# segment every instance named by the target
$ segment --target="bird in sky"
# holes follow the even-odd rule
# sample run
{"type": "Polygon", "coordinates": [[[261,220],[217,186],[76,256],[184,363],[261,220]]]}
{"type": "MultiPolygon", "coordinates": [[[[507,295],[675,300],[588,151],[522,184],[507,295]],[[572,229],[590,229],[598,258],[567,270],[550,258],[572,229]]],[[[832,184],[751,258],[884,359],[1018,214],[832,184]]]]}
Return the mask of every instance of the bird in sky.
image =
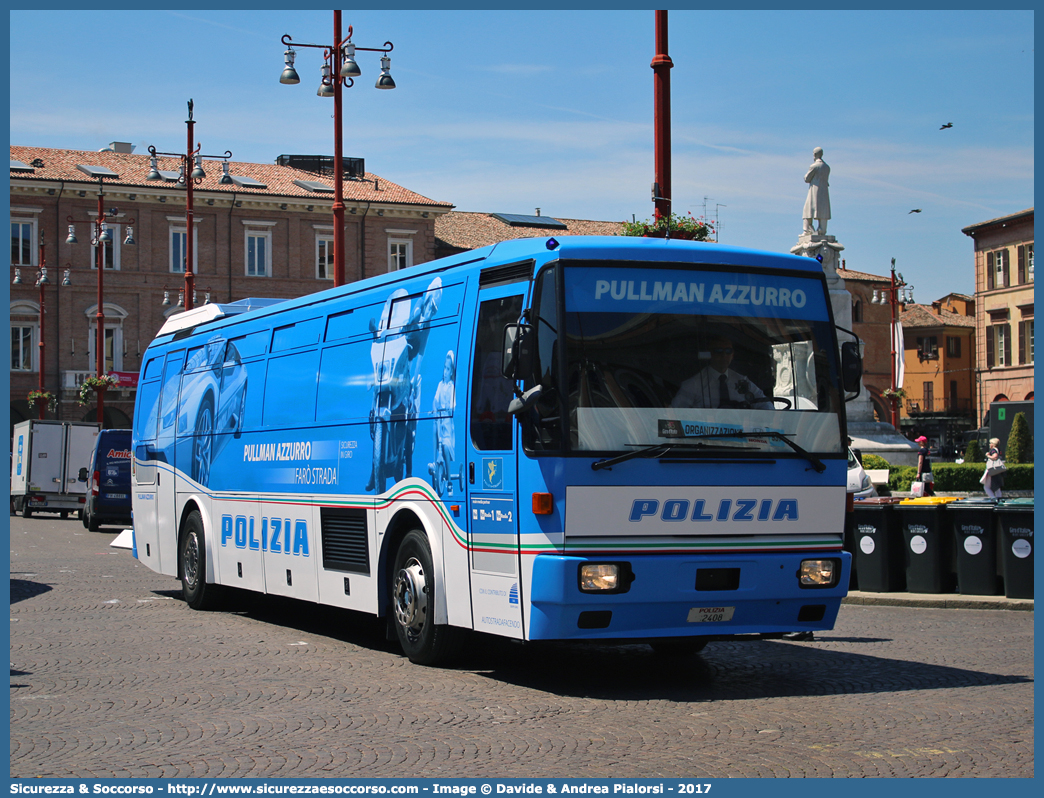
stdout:
{"type": "Polygon", "coordinates": [[[917,213],[921,213],[922,211],[922,209],[914,209],[910,210],[908,215],[910,214],[917,213]]]}
{"type": "Polygon", "coordinates": [[[953,123],[947,123],[943,124],[940,128],[940,130],[941,130],[953,127],[953,123]]]}

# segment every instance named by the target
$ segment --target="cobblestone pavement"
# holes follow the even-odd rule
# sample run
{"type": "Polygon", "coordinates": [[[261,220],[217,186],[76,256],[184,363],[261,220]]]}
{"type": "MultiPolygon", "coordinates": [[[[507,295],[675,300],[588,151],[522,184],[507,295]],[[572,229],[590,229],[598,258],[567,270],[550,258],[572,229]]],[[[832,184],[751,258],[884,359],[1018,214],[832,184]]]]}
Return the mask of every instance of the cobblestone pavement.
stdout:
{"type": "Polygon", "coordinates": [[[413,666],[385,641],[373,621],[354,614],[285,601],[239,595],[229,612],[195,613],[180,600],[177,581],[148,571],[125,549],[110,548],[116,530],[87,532],[76,520],[11,518],[11,777],[786,777],[1033,777],[1033,612],[844,605],[835,631],[817,634],[815,642],[757,641],[711,644],[701,656],[678,660],[658,658],[645,646],[525,646],[483,637],[449,670],[413,666]]]}

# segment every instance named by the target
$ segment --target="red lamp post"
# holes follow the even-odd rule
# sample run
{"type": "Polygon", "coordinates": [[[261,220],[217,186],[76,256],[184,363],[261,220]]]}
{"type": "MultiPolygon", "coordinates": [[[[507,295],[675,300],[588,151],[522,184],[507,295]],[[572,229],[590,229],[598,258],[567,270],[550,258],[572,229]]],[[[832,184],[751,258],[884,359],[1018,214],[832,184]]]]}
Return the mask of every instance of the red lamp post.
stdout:
{"type": "MultiPolygon", "coordinates": [[[[39,301],[38,368],[39,373],[37,390],[29,393],[31,398],[35,392],[34,402],[36,406],[41,420],[45,419],[47,409],[52,400],[51,396],[45,386],[45,365],[46,361],[45,334],[45,287],[50,284],[46,264],[46,256],[43,232],[41,230],[39,246],[39,269],[35,285],[39,290],[39,301]]],[[[22,284],[21,269],[16,267],[13,284],[18,285],[22,284]]],[[[62,285],[70,285],[69,269],[67,267],[62,285]]]]}
{"type": "Polygon", "coordinates": [[[382,68],[375,87],[379,89],[395,89],[395,84],[390,74],[390,58],[387,54],[394,48],[391,42],[385,42],[382,48],[357,47],[352,41],[352,26],[348,25],[348,35],[341,39],[341,12],[336,9],[333,13],[333,45],[305,44],[294,42],[289,34],[283,36],[281,40],[287,48],[284,55],[285,66],[280,79],[281,83],[291,85],[300,83],[300,78],[293,65],[295,57],[294,46],[324,49],[323,78],[317,94],[322,97],[332,97],[334,101],[334,191],[333,213],[334,221],[333,255],[334,261],[334,286],[345,284],[344,251],[344,221],[342,128],[343,122],[342,85],[352,88],[355,78],[362,74],[355,60],[355,50],[378,52],[385,54],[381,57],[382,68]]]}
{"type": "MultiPolygon", "coordinates": [[[[67,219],[70,231],[65,243],[76,244],[75,223],[85,223],[93,225],[92,244],[96,250],[97,285],[96,342],[96,381],[93,386],[97,396],[97,416],[99,423],[104,424],[104,394],[107,387],[105,363],[104,286],[105,245],[113,240],[106,220],[117,217],[119,213],[118,208],[104,209],[103,177],[118,178],[116,174],[110,172],[102,176],[95,171],[99,185],[97,218],[90,220],[77,220],[70,216],[67,219]]],[[[134,245],[133,232],[134,219],[128,221],[127,235],[123,244],[134,245]]]]}
{"type": "Polygon", "coordinates": [[[653,186],[654,220],[658,222],[662,218],[669,219],[671,214],[671,156],[670,73],[673,63],[668,53],[668,11],[658,9],[655,13],[656,51],[651,66],[654,72],[654,182],[653,186]]]}
{"type": "MultiPolygon", "coordinates": [[[[186,187],[186,228],[184,310],[191,310],[194,303],[193,236],[194,210],[193,187],[201,183],[206,176],[202,166],[203,158],[223,158],[226,165],[232,154],[230,150],[221,155],[204,155],[200,153],[201,147],[194,144],[193,102],[190,98],[188,102],[187,137],[187,148],[185,154],[177,153],[159,152],[153,145],[148,148],[151,157],[150,168],[145,180],[154,181],[164,178],[158,170],[157,155],[181,158],[180,176],[177,183],[186,187]]],[[[226,185],[233,182],[226,169],[219,182],[226,185]]]]}

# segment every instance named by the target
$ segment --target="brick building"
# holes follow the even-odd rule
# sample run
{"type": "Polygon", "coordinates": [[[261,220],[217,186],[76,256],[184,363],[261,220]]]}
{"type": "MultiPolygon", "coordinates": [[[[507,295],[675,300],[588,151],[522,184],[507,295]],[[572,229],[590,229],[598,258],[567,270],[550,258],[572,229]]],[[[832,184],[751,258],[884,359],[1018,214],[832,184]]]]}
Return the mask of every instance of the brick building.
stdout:
{"type": "MultiPolygon", "coordinates": [[[[95,152],[11,146],[10,203],[12,254],[10,280],[22,277],[10,290],[12,353],[10,397],[12,423],[37,415],[25,398],[39,384],[40,288],[36,287],[42,245],[49,282],[44,288],[44,388],[59,397],[58,410],[47,417],[95,420],[97,408],[79,406],[77,387],[95,371],[97,280],[95,252],[91,239],[98,210],[99,180],[80,167],[101,167],[119,176],[100,180],[105,213],[117,212],[109,222],[113,241],[105,247],[104,296],[106,371],[124,374],[119,387],[106,393],[106,427],[129,427],[141,354],[167,317],[182,310],[177,304],[184,280],[186,238],[185,191],[177,182],[180,159],[158,157],[159,180],[148,181],[150,155],[132,153],[130,145],[114,143],[108,151],[95,152]],[[78,244],[67,243],[71,216],[78,244]],[[130,227],[136,244],[124,243],[130,227]],[[69,285],[63,285],[64,270],[69,269],[69,285]]],[[[222,161],[205,159],[206,178],[194,187],[193,254],[197,305],[252,297],[290,298],[332,287],[332,158],[282,156],[281,164],[228,163],[229,183],[222,183],[222,161]]],[[[452,204],[432,200],[363,170],[360,159],[345,159],[353,169],[345,175],[345,275],[349,281],[435,259],[435,219],[451,210],[452,204]]]]}
{"type": "Polygon", "coordinates": [[[965,227],[962,231],[974,240],[975,274],[975,311],[977,391],[981,409],[984,413],[991,402],[1003,400],[1033,400],[1034,356],[1034,277],[1033,244],[1034,210],[1030,209],[965,227]]]}

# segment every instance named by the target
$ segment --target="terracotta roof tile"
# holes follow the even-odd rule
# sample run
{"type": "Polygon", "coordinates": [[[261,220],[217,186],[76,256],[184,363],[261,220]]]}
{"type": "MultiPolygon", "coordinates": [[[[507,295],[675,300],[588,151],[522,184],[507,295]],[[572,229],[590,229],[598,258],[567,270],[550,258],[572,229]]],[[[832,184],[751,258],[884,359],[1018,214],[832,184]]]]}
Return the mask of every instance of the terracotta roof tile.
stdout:
{"type": "Polygon", "coordinates": [[[571,219],[552,217],[567,226],[566,230],[530,227],[515,227],[495,218],[490,213],[462,212],[454,211],[438,217],[435,222],[435,234],[438,246],[467,250],[475,249],[508,240],[530,237],[577,235],[619,235],[623,222],[613,222],[571,219]]]}
{"type": "Polygon", "coordinates": [[[931,306],[910,303],[900,315],[900,320],[904,327],[914,328],[919,327],[962,327],[973,328],[975,324],[974,316],[967,316],[957,313],[942,312],[937,314],[931,306]]]}
{"type": "MultiPolygon", "coordinates": [[[[12,179],[24,180],[59,181],[92,185],[96,182],[76,168],[78,164],[103,166],[119,174],[119,179],[105,182],[109,185],[155,188],[165,185],[173,188],[174,184],[145,180],[150,166],[149,154],[82,151],[11,145],[10,158],[31,165],[37,158],[44,164],[31,172],[12,172],[12,179]]],[[[236,193],[240,196],[308,197],[317,201],[333,199],[333,193],[316,193],[295,185],[294,180],[318,181],[332,186],[331,178],[284,166],[230,161],[230,174],[252,178],[263,184],[266,188],[251,188],[219,184],[222,173],[221,160],[204,159],[204,169],[207,175],[197,189],[212,192],[236,193]]],[[[345,201],[425,206],[442,213],[453,207],[451,203],[434,201],[367,171],[364,179],[345,179],[344,184],[345,201]]],[[[158,156],[159,171],[177,172],[181,162],[180,158],[172,156],[158,156]]]]}

